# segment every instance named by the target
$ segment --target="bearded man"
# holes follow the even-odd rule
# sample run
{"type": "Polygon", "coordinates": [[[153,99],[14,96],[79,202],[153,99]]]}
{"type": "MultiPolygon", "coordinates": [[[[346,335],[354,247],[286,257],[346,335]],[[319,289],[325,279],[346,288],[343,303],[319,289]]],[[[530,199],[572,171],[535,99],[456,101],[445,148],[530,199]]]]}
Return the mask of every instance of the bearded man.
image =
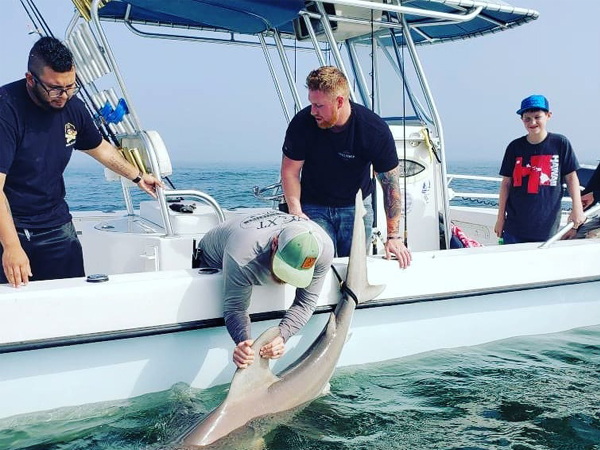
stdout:
{"type": "Polygon", "coordinates": [[[310,106],[298,112],[288,126],[283,147],[281,175],[285,198],[291,214],[309,218],[319,224],[333,240],[337,256],[348,256],[350,251],[354,216],[354,201],[357,190],[362,189],[366,211],[365,222],[367,239],[371,236],[373,213],[371,198],[375,186],[371,179],[370,170],[372,166],[382,187],[387,224],[386,258],[390,258],[392,254],[398,259],[400,267],[405,268],[410,264],[411,254],[404,244],[399,231],[402,204],[400,192],[398,158],[393,137],[387,124],[376,114],[363,106],[350,101],[348,80],[337,67],[324,66],[310,72],[306,81],[310,106]]]}
{"type": "Polygon", "coordinates": [[[0,283],[10,283],[15,288],[31,280],[43,280],[84,276],[83,254],[65,198],[64,171],[74,149],[82,150],[113,171],[129,179],[150,195],[155,196],[155,189],[163,184],[150,174],[144,175],[120,155],[117,150],[100,135],[82,101],[75,96],[79,90],[76,81],[76,71],[70,50],[56,38],[44,37],[36,42],[29,53],[28,68],[25,78],[0,87],[0,251],[3,269],[0,273],[0,283]]]}

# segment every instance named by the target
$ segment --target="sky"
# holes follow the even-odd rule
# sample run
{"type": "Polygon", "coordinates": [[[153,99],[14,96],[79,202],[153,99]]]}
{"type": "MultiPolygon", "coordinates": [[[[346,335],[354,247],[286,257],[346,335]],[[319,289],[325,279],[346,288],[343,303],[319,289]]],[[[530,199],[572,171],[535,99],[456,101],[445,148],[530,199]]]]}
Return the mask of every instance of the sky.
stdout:
{"type": "MultiPolygon", "coordinates": [[[[523,98],[533,93],[548,97],[553,115],[548,126],[549,130],[567,135],[581,163],[595,164],[600,158],[597,116],[600,103],[600,27],[595,23],[600,14],[600,0],[509,0],[512,5],[537,11],[541,14],[537,20],[507,31],[473,39],[419,48],[419,53],[444,126],[447,160],[459,162],[478,161],[500,163],[507,143],[526,132],[516,112],[523,98]]],[[[279,163],[286,123],[261,49],[197,43],[174,42],[136,37],[119,24],[106,24],[105,29],[120,66],[135,108],[145,129],[159,130],[167,145],[174,164],[200,166],[205,163],[252,164],[279,163]]],[[[31,23],[18,0],[0,0],[0,86],[24,76],[28,51],[36,38],[30,34],[31,23]]],[[[74,10],[70,0],[36,0],[37,5],[56,36],[62,37],[74,10]]],[[[308,105],[302,79],[319,64],[312,54],[289,52],[290,61],[297,60],[296,73],[303,105],[308,105]]],[[[75,158],[76,164],[88,158],[75,158]]]]}

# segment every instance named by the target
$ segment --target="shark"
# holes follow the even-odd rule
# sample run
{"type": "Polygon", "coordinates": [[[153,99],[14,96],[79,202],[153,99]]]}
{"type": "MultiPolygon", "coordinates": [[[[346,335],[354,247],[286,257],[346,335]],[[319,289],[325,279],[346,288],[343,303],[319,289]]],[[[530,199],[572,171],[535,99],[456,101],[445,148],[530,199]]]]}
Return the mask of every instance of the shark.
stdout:
{"type": "MultiPolygon", "coordinates": [[[[363,203],[361,190],[356,195],[356,211],[353,226],[353,235],[345,282],[342,285],[342,296],[321,333],[306,351],[291,365],[276,375],[270,369],[269,359],[259,358],[246,369],[238,369],[235,373],[225,400],[184,437],[182,442],[186,448],[201,448],[217,443],[233,432],[237,432],[251,422],[294,410],[329,392],[329,381],[334,371],[347,338],[355,309],[359,303],[375,298],[384,290],[384,285],[372,286],[367,281],[367,258],[365,246],[366,240],[363,218],[366,213],[363,203]]],[[[253,348],[257,355],[260,348],[280,334],[277,326],[266,330],[254,341],[253,348]]]]}

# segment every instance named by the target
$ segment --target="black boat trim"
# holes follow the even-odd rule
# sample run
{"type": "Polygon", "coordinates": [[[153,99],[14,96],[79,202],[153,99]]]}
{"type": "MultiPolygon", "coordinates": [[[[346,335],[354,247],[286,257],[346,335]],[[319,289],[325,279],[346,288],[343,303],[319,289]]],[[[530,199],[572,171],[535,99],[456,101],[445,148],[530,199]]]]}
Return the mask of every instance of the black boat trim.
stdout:
{"type": "MultiPolygon", "coordinates": [[[[0,354],[46,349],[127,339],[183,332],[224,326],[224,318],[214,318],[201,320],[170,324],[94,333],[42,339],[4,344],[0,344],[0,354]]],[[[449,292],[391,299],[374,300],[358,305],[357,309],[367,309],[425,302],[442,301],[460,298],[481,296],[564,286],[591,283],[600,281],[600,276],[593,276],[560,281],[530,284],[515,285],[498,288],[490,288],[453,292],[449,292]]],[[[252,323],[283,318],[286,310],[279,310],[266,312],[251,314],[252,323]]],[[[324,314],[332,312],[336,305],[318,306],[313,314],[324,314]]]]}

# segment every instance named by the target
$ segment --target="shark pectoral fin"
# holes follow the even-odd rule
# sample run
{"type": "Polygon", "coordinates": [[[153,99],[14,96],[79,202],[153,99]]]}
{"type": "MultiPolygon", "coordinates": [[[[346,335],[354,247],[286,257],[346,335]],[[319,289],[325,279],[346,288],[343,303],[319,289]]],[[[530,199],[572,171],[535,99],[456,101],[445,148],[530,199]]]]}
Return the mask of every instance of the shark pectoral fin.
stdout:
{"type": "Polygon", "coordinates": [[[242,396],[255,389],[262,386],[267,387],[279,379],[272,372],[269,365],[269,359],[260,357],[259,352],[260,348],[274,339],[280,334],[278,327],[272,327],[263,332],[255,341],[252,347],[255,353],[255,362],[244,369],[237,369],[230,386],[228,399],[238,396],[242,396]]]}
{"type": "Polygon", "coordinates": [[[361,303],[375,298],[383,292],[386,286],[387,285],[367,285],[363,290],[360,297],[360,301],[361,303]]]}

